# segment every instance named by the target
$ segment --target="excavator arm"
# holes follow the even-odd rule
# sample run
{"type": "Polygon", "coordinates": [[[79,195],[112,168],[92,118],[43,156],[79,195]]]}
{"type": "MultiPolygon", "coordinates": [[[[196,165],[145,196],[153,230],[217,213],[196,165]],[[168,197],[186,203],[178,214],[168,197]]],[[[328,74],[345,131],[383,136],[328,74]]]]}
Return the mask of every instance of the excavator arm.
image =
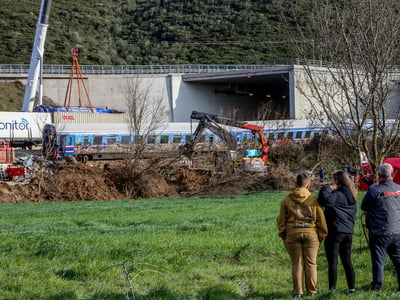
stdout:
{"type": "MultiPolygon", "coordinates": [[[[185,144],[184,154],[190,158],[192,157],[194,150],[195,145],[199,142],[202,132],[206,129],[210,130],[213,133],[221,138],[226,144],[228,150],[234,150],[236,147],[236,140],[227,130],[222,127],[208,114],[204,114],[199,120],[200,120],[196,129],[193,134],[191,141],[185,144]]],[[[192,119],[199,119],[196,116],[192,119]]]]}
{"type": "Polygon", "coordinates": [[[225,129],[220,126],[215,122],[212,120],[206,118],[202,120],[201,120],[193,135],[193,141],[195,145],[199,140],[201,136],[201,133],[206,129],[210,130],[213,133],[221,138],[226,144],[228,149],[232,150],[236,148],[236,139],[225,129]]]}
{"type": "Polygon", "coordinates": [[[213,114],[204,113],[202,112],[192,111],[191,118],[192,119],[202,120],[202,119],[206,118],[215,122],[216,123],[234,127],[241,128],[245,122],[240,121],[228,118],[222,117],[217,116],[213,114]]]}
{"type": "MultiPolygon", "coordinates": [[[[268,152],[269,148],[268,141],[263,130],[263,127],[258,125],[253,124],[228,118],[220,117],[215,115],[196,111],[192,111],[191,118],[194,119],[200,120],[199,127],[202,120],[207,120],[207,122],[212,123],[221,128],[218,124],[221,124],[234,127],[251,130],[255,134],[257,133],[259,137],[259,140],[262,146],[261,149],[261,158],[266,166],[268,159],[268,152]]],[[[194,134],[196,136],[196,130],[194,134]]],[[[220,134],[214,133],[220,136],[220,134]]],[[[230,134],[225,130],[226,133],[230,134]]],[[[236,140],[235,143],[236,146],[236,140]]]]}

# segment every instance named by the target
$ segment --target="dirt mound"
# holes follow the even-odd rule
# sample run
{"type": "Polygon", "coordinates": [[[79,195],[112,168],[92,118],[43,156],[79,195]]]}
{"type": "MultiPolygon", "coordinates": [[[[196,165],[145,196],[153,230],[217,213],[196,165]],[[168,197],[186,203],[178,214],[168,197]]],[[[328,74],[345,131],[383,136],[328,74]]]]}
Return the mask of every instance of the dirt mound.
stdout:
{"type": "Polygon", "coordinates": [[[291,190],[294,186],[294,176],[289,170],[283,167],[269,168],[266,172],[251,172],[239,170],[232,176],[211,180],[205,189],[201,193],[207,195],[223,195],[236,194],[240,192],[258,192],[270,190],[291,190]]]}
{"type": "Polygon", "coordinates": [[[277,166],[279,167],[270,168],[265,175],[259,178],[256,183],[256,186],[252,186],[257,190],[290,190],[294,188],[295,182],[295,178],[292,172],[288,169],[282,166],[277,166]]]}
{"type": "Polygon", "coordinates": [[[188,194],[200,192],[205,190],[210,184],[211,175],[210,171],[206,170],[191,170],[186,168],[178,169],[174,177],[170,182],[176,186],[177,190],[180,194],[188,194]]]}
{"type": "Polygon", "coordinates": [[[115,185],[106,172],[97,167],[87,165],[85,164],[77,163],[68,165],[62,169],[54,176],[54,180],[52,181],[47,180],[46,184],[44,184],[44,193],[46,196],[47,200],[68,201],[95,200],[108,200],[123,199],[126,197],[121,193],[119,192],[115,185]]]}
{"type": "Polygon", "coordinates": [[[107,175],[104,171],[96,167],[83,164],[69,164],[56,171],[47,172],[42,175],[38,174],[29,182],[18,183],[14,182],[4,182],[0,183],[0,202],[32,202],[55,201],[109,200],[126,199],[125,195],[119,192],[114,183],[107,175]]]}
{"type": "Polygon", "coordinates": [[[34,185],[27,184],[23,184],[11,182],[0,182],[0,203],[17,202],[30,202],[41,201],[42,199],[36,190],[34,185]]]}
{"type": "Polygon", "coordinates": [[[144,174],[138,177],[132,185],[133,191],[134,191],[133,198],[143,198],[158,197],[177,196],[179,195],[175,188],[169,185],[167,181],[159,174],[144,174]]]}
{"type": "Polygon", "coordinates": [[[0,202],[28,202],[59,201],[94,201],[176,196],[215,195],[228,195],[246,191],[256,192],[266,190],[290,190],[293,186],[293,174],[285,168],[275,168],[261,173],[238,170],[230,174],[202,169],[190,169],[186,167],[176,167],[170,166],[163,170],[153,168],[145,168],[141,170],[128,170],[125,164],[121,162],[101,162],[84,164],[74,162],[43,173],[47,175],[36,174],[36,177],[29,182],[18,183],[14,182],[0,182],[0,202]]]}

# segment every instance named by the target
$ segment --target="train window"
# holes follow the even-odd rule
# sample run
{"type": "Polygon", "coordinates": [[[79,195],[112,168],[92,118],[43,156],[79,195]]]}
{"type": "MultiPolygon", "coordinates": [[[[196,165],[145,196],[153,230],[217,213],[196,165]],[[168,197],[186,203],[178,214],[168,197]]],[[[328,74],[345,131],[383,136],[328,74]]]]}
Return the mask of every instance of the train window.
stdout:
{"type": "Polygon", "coordinates": [[[302,131],[297,131],[295,137],[297,139],[301,139],[302,137],[302,131]]]}
{"type": "Polygon", "coordinates": [[[65,145],[73,145],[74,141],[74,136],[67,136],[67,143],[66,141],[67,144],[65,145]]]}
{"type": "Polygon", "coordinates": [[[117,136],[115,135],[111,135],[113,136],[107,136],[107,144],[116,144],[116,142],[117,136]]]}
{"type": "Polygon", "coordinates": [[[214,142],[214,137],[215,136],[211,135],[209,137],[209,142],[212,143],[214,142]]]}
{"type": "Polygon", "coordinates": [[[160,144],[168,144],[169,142],[169,136],[167,135],[161,135],[160,140],[160,144]]]}
{"type": "Polygon", "coordinates": [[[121,137],[121,144],[130,144],[131,140],[131,139],[130,135],[124,135],[122,136],[121,137]]]}
{"type": "Polygon", "coordinates": [[[90,144],[89,137],[90,136],[84,136],[83,143],[83,145],[89,145],[90,144]]]}
{"type": "Polygon", "coordinates": [[[99,145],[103,144],[103,136],[97,136],[99,135],[95,136],[94,135],[94,139],[93,144],[95,145],[99,145]]]}
{"type": "Polygon", "coordinates": [[[271,141],[275,140],[275,133],[271,132],[269,134],[269,138],[267,138],[271,141]]]}
{"type": "Polygon", "coordinates": [[[181,143],[181,136],[180,134],[177,134],[173,135],[173,142],[174,144],[178,144],[181,143]]]}
{"type": "MultiPolygon", "coordinates": [[[[66,137],[65,135],[61,135],[60,138],[60,149],[62,152],[64,148],[65,150],[66,142],[66,137]]],[[[47,147],[46,149],[48,149],[47,147]]]]}
{"type": "Polygon", "coordinates": [[[294,134],[292,131],[287,133],[287,138],[289,139],[293,139],[293,134],[294,134]]]}
{"type": "Polygon", "coordinates": [[[201,142],[205,142],[206,138],[206,137],[204,134],[200,136],[199,140],[200,144],[201,142]]]}
{"type": "Polygon", "coordinates": [[[285,132],[279,132],[278,135],[278,139],[280,140],[284,138],[284,136],[285,132]]]}
{"type": "Polygon", "coordinates": [[[306,131],[305,134],[304,138],[305,137],[306,138],[310,138],[311,136],[311,131],[306,131]]]}
{"type": "Polygon", "coordinates": [[[156,135],[149,135],[147,139],[147,143],[150,144],[155,144],[156,142],[156,135]]]}
{"type": "Polygon", "coordinates": [[[186,143],[191,142],[192,138],[192,136],[193,135],[190,134],[186,135],[185,141],[186,143]]]}

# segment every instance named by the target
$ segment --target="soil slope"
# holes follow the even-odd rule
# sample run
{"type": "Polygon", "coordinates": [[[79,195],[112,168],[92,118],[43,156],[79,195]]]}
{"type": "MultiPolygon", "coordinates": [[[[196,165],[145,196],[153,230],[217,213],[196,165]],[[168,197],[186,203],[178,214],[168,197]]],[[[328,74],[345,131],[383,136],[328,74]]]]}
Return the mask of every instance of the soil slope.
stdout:
{"type": "Polygon", "coordinates": [[[276,169],[272,172],[252,173],[242,171],[236,171],[231,174],[225,174],[199,169],[194,170],[186,167],[180,167],[176,168],[172,166],[162,171],[158,169],[141,170],[140,172],[129,172],[126,166],[120,162],[104,162],[102,163],[73,163],[67,164],[52,171],[38,172],[30,179],[19,182],[7,181],[0,182],[0,202],[33,202],[56,201],[93,201],[116,200],[138,198],[177,196],[226,195],[242,192],[250,192],[268,190],[283,190],[290,189],[293,185],[293,177],[286,169],[276,169]]]}

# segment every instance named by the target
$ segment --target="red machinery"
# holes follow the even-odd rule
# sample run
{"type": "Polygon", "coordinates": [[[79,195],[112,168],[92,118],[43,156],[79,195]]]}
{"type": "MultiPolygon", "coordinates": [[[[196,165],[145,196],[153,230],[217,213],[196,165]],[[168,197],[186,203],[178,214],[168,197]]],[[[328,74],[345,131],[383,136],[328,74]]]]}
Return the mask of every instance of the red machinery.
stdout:
{"type": "MultiPolygon", "coordinates": [[[[374,183],[374,180],[371,166],[367,159],[363,159],[362,164],[361,166],[363,171],[362,174],[360,174],[358,182],[359,184],[359,190],[363,191],[367,191],[369,186],[374,183]]],[[[398,157],[394,157],[390,158],[386,158],[383,162],[384,163],[388,163],[392,165],[394,174],[393,175],[393,181],[397,183],[398,184],[400,184],[400,158],[398,157]]]]}
{"type": "Polygon", "coordinates": [[[11,165],[15,162],[15,153],[14,148],[12,148],[8,142],[4,142],[0,141],[0,180],[13,180],[22,175],[25,179],[25,167],[17,167],[11,165]]]}
{"type": "Polygon", "coordinates": [[[11,180],[13,181],[17,179],[15,178],[22,177],[26,178],[26,168],[24,167],[17,167],[9,166],[6,170],[6,172],[10,181],[11,180]]]}

